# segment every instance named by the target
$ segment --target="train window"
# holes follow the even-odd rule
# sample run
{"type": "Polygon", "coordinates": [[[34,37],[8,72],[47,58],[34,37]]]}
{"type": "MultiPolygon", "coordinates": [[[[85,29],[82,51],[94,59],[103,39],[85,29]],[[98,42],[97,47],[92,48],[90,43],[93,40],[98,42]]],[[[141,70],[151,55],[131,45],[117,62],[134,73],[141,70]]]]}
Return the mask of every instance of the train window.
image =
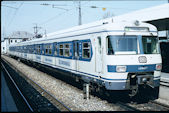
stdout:
{"type": "Polygon", "coordinates": [[[28,53],[32,52],[30,50],[30,45],[28,45],[28,53]]]}
{"type": "Polygon", "coordinates": [[[83,46],[83,48],[82,52],[83,50],[82,54],[82,58],[86,58],[86,59],[90,58],[90,53],[91,55],[90,50],[90,42],[84,42],[82,48],[83,46]]]}
{"type": "Polygon", "coordinates": [[[35,48],[33,51],[34,55],[36,52],[35,48]]]}
{"type": "Polygon", "coordinates": [[[59,47],[59,55],[62,56],[63,56],[63,44],[60,44],[59,47]]]}
{"type": "Polygon", "coordinates": [[[137,37],[135,36],[108,36],[106,40],[107,40],[107,45],[108,45],[107,49],[107,53],[108,55],[119,54],[137,54],[138,50],[137,52],[137,37]]]}
{"type": "Polygon", "coordinates": [[[39,46],[40,45],[36,46],[36,51],[38,55],[39,53],[39,46]]]}
{"type": "Polygon", "coordinates": [[[18,49],[20,49],[17,51],[21,52],[21,47],[19,45],[18,49]]]}
{"type": "Polygon", "coordinates": [[[110,39],[109,35],[107,38],[108,48],[108,55],[113,55],[114,53],[112,45],[110,39]]]}
{"type": "Polygon", "coordinates": [[[52,45],[50,45],[48,46],[49,52],[50,56],[52,53],[52,45]]]}
{"type": "Polygon", "coordinates": [[[41,46],[42,52],[42,54],[45,54],[45,51],[43,46],[45,45],[43,45],[41,46]]]}
{"type": "Polygon", "coordinates": [[[45,54],[48,54],[48,45],[45,45],[45,54]]]}
{"type": "Polygon", "coordinates": [[[36,52],[38,55],[38,46],[34,47],[36,48],[36,52]]]}
{"type": "Polygon", "coordinates": [[[41,52],[40,47],[40,45],[37,45],[36,48],[37,55],[38,54],[42,53],[41,52]]]}
{"type": "Polygon", "coordinates": [[[26,54],[27,50],[26,46],[24,46],[24,47],[24,51],[26,54]]]}
{"type": "Polygon", "coordinates": [[[160,48],[159,50],[158,40],[157,37],[145,36],[144,35],[142,39],[143,47],[144,54],[155,54],[159,53],[160,48]]]}
{"type": "Polygon", "coordinates": [[[41,53],[41,49],[39,48],[41,48],[39,44],[38,51],[39,55],[41,53]]]}
{"type": "Polygon", "coordinates": [[[31,44],[30,49],[30,53],[33,54],[33,46],[31,44]]]}
{"type": "Polygon", "coordinates": [[[57,56],[57,43],[55,46],[55,56],[57,56]]]}
{"type": "Polygon", "coordinates": [[[69,44],[64,44],[64,56],[69,57],[70,55],[70,49],[69,44]]]}

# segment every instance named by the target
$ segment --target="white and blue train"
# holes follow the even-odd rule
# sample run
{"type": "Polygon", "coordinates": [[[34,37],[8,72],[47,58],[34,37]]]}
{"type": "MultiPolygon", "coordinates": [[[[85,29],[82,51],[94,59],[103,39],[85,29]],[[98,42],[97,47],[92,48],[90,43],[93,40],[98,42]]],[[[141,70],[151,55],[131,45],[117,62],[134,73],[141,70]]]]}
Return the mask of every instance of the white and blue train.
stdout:
{"type": "Polygon", "coordinates": [[[79,80],[82,80],[91,84],[95,84],[98,87],[103,87],[107,90],[130,90],[132,91],[131,95],[135,95],[135,93],[139,86],[145,85],[149,86],[153,88],[159,88],[160,82],[160,78],[162,63],[159,46],[156,27],[150,24],[137,21],[133,22],[128,22],[124,21],[120,22],[106,21],[102,21],[94,23],[78,26],[65,30],[49,34],[45,37],[40,38],[14,44],[9,46],[9,54],[30,61],[39,63],[43,65],[49,66],[58,70],[73,73],[69,74],[79,80]]]}

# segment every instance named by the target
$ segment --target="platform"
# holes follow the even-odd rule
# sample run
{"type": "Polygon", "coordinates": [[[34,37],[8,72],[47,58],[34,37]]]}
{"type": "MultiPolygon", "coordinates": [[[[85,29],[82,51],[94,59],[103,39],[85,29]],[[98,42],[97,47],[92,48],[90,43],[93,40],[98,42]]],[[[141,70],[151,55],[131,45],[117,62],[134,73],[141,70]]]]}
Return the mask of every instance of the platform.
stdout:
{"type": "Polygon", "coordinates": [[[161,72],[161,81],[168,82],[169,82],[169,73],[167,73],[161,72]]]}
{"type": "Polygon", "coordinates": [[[5,78],[4,77],[5,73],[1,70],[1,112],[18,112],[18,110],[15,103],[10,91],[6,82],[5,78]]]}

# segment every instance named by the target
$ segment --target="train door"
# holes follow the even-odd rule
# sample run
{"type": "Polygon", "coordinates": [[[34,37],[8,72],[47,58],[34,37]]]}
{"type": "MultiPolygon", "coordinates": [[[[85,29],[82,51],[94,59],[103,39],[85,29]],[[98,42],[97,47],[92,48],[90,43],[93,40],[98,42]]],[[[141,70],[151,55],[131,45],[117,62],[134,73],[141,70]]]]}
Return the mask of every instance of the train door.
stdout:
{"type": "Polygon", "coordinates": [[[99,74],[97,75],[101,74],[102,70],[102,41],[100,36],[96,38],[96,42],[95,53],[95,63],[96,65],[95,64],[96,72],[99,74]]]}
{"type": "Polygon", "coordinates": [[[79,53],[79,41],[75,40],[74,42],[73,40],[73,59],[75,59],[75,70],[78,71],[78,67],[79,53]]]}

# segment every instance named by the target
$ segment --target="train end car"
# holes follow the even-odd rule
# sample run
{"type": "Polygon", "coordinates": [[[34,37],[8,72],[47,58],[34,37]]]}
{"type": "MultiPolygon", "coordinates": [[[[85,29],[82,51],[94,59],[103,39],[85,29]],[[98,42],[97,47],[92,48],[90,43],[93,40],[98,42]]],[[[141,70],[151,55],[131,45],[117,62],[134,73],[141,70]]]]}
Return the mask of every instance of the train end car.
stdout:
{"type": "Polygon", "coordinates": [[[135,96],[138,92],[139,87],[145,86],[155,90],[154,93],[156,93],[158,99],[158,93],[160,82],[160,78],[162,63],[159,46],[156,27],[150,24],[144,23],[138,21],[132,22],[115,22],[106,22],[83,26],[79,26],[68,30],[64,30],[42,38],[19,43],[17,44],[10,45],[9,50],[9,54],[21,58],[47,66],[51,67],[58,70],[71,73],[70,76],[83,81],[91,84],[94,90],[104,87],[106,90],[113,91],[117,90],[124,91],[130,91],[129,96],[135,96]]]}

